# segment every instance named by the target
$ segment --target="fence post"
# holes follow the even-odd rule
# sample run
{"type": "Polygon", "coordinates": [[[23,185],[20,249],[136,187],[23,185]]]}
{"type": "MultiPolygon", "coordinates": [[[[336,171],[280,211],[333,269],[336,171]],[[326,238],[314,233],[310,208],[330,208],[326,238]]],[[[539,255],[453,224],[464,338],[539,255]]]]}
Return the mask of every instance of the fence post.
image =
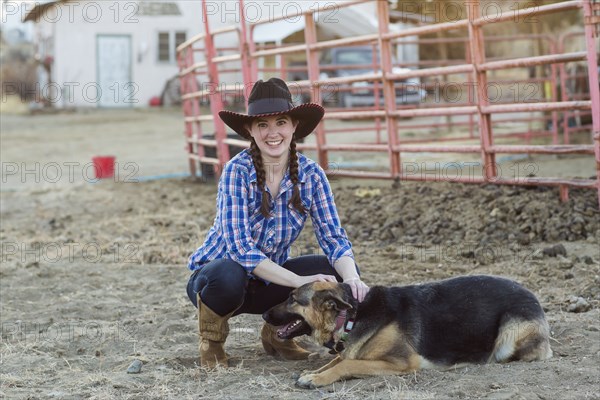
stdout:
{"type": "Polygon", "coordinates": [[[381,54],[381,65],[382,77],[386,115],[386,125],[388,137],[388,152],[390,159],[390,171],[391,175],[394,179],[401,176],[400,152],[395,150],[398,143],[398,133],[397,118],[393,113],[397,110],[394,81],[387,79],[387,74],[392,73],[392,65],[391,46],[390,39],[383,36],[389,32],[389,6],[387,1],[377,1],[379,41],[379,46],[381,54]]]}
{"type": "Polygon", "coordinates": [[[250,55],[250,48],[248,32],[245,18],[244,5],[243,0],[239,0],[240,18],[240,30],[238,31],[241,54],[241,61],[243,85],[243,95],[244,103],[247,109],[247,101],[252,84],[252,61],[250,55]]]}
{"type": "MultiPolygon", "coordinates": [[[[306,50],[308,70],[308,77],[310,82],[319,81],[319,63],[317,53],[315,50],[311,49],[311,46],[317,42],[317,32],[313,12],[305,13],[305,34],[306,50]]],[[[316,128],[316,144],[319,164],[326,170],[329,170],[328,154],[325,147],[326,143],[325,136],[324,123],[322,120],[316,128]]],[[[312,101],[320,104],[322,103],[320,86],[311,85],[311,93],[312,101]]]]}
{"type": "Polygon", "coordinates": [[[587,0],[583,1],[584,17],[585,40],[587,52],[588,73],[590,94],[592,105],[591,109],[592,113],[592,135],[594,142],[594,147],[596,162],[596,169],[598,197],[599,207],[600,205],[600,89],[599,87],[597,53],[595,41],[595,28],[592,23],[592,19],[594,15],[591,0],[587,0]]]}
{"type": "Polygon", "coordinates": [[[477,91],[478,103],[479,128],[482,151],[483,167],[483,176],[486,182],[494,180],[497,176],[497,171],[494,154],[488,151],[493,144],[492,133],[491,114],[482,112],[482,108],[489,106],[489,102],[487,90],[487,78],[486,71],[480,71],[479,66],[485,62],[485,48],[482,28],[474,24],[474,20],[481,16],[479,0],[467,0],[465,3],[467,9],[468,21],[468,29],[472,61],[474,68],[473,74],[477,91]]]}
{"type": "MultiPolygon", "coordinates": [[[[205,56],[208,69],[208,82],[211,87],[210,100],[210,104],[211,112],[214,117],[215,138],[217,142],[217,153],[220,164],[216,169],[215,174],[216,179],[218,179],[226,162],[230,159],[229,148],[225,142],[226,138],[226,131],[224,122],[218,116],[218,112],[224,109],[222,96],[222,92],[218,89],[220,84],[217,64],[213,60],[217,55],[209,25],[209,17],[204,18],[205,36],[205,56]]],[[[202,0],[203,12],[204,16],[208,16],[206,0],[202,0]]]]}

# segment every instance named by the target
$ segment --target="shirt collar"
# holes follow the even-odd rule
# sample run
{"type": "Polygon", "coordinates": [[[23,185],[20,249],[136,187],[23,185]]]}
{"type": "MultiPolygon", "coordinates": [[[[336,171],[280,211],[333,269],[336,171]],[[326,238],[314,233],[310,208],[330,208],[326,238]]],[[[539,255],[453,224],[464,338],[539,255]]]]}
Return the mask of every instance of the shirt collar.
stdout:
{"type": "Polygon", "coordinates": [[[256,183],[257,181],[257,177],[256,170],[254,166],[252,160],[251,162],[251,166],[249,176],[249,181],[252,183],[256,183]]]}
{"type": "Polygon", "coordinates": [[[298,155],[298,161],[299,165],[298,172],[298,179],[300,183],[305,183],[306,181],[306,176],[302,163],[300,155],[298,155]]]}
{"type": "MultiPolygon", "coordinates": [[[[289,169],[288,167],[285,174],[280,187],[280,192],[282,193],[293,188],[293,184],[290,178],[289,169]]],[[[304,171],[300,168],[299,167],[298,174],[298,179],[299,183],[304,183],[305,181],[305,176],[304,171]]]]}

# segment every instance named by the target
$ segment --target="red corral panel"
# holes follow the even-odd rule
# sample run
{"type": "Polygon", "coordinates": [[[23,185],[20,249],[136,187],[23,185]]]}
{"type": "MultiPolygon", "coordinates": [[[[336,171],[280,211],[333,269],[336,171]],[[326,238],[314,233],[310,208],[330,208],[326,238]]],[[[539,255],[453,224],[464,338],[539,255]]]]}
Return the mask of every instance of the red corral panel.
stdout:
{"type": "MultiPolygon", "coordinates": [[[[248,93],[256,79],[278,76],[286,80],[299,101],[314,101],[328,109],[310,141],[298,145],[301,150],[315,152],[315,157],[325,170],[338,176],[429,181],[444,180],[444,176],[414,173],[414,162],[403,162],[403,157],[412,154],[455,154],[459,157],[478,155],[481,174],[452,178],[458,182],[557,186],[562,200],[568,200],[568,187],[597,189],[600,205],[600,103],[597,48],[600,5],[589,0],[569,1],[493,14],[482,13],[479,1],[465,1],[465,16],[450,22],[430,21],[423,17],[411,27],[398,30],[387,1],[362,0],[286,10],[285,14],[256,18],[254,8],[249,8],[240,0],[235,12],[240,13],[234,25],[211,30],[209,15],[214,13],[203,0],[198,12],[204,30],[178,47],[186,145],[191,175],[217,178],[224,163],[249,144],[229,132],[218,116],[218,111],[229,108],[244,109],[248,93]],[[595,178],[572,177],[500,176],[496,157],[500,154],[580,154],[595,158],[595,178]],[[516,23],[521,20],[571,10],[581,12],[584,25],[582,31],[553,36],[548,34],[485,36],[484,26],[498,23],[516,23]],[[323,20],[369,3],[378,20],[374,31],[349,36],[339,32],[348,20],[337,19],[327,26],[323,20]],[[348,167],[330,164],[331,152],[343,152],[380,160],[388,160],[375,167],[361,167],[361,161],[348,167]],[[438,46],[440,59],[396,60],[402,46],[438,46]],[[545,51],[528,57],[485,55],[488,50],[520,42],[545,51]],[[261,29],[260,38],[280,33],[303,40],[255,43],[254,33],[261,29]],[[448,59],[447,46],[459,46],[464,49],[464,59],[448,59]],[[235,44],[219,46],[219,37],[236,34],[235,44]],[[336,35],[323,38],[318,35],[337,27],[336,35]],[[566,47],[579,40],[582,47],[573,52],[566,47]],[[514,70],[526,72],[521,78],[503,73],[514,70]],[[517,124],[522,128],[506,132],[506,124],[517,124]],[[571,145],[572,135],[584,135],[571,145]],[[408,120],[427,118],[424,123],[408,120]]],[[[473,165],[471,157],[463,163],[473,165]]]]}

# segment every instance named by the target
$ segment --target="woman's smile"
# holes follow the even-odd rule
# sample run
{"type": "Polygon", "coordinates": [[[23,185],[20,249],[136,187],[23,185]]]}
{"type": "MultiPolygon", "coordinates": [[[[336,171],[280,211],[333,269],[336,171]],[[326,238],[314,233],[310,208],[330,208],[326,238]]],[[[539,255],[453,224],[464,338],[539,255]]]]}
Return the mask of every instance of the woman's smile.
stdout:
{"type": "Polygon", "coordinates": [[[287,164],[287,160],[290,144],[298,122],[292,120],[288,115],[270,116],[260,117],[252,121],[251,125],[247,125],[247,129],[261,152],[264,161],[281,163],[283,165],[287,164]]]}
{"type": "Polygon", "coordinates": [[[267,145],[271,146],[272,147],[276,147],[283,143],[283,139],[279,139],[281,140],[272,140],[266,141],[267,145]]]}

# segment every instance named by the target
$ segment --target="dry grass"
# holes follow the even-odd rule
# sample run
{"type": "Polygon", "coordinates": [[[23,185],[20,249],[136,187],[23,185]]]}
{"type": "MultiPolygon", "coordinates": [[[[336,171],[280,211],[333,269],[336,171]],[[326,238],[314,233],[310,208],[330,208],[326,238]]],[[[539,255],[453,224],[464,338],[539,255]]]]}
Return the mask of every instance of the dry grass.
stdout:
{"type": "MultiPolygon", "coordinates": [[[[486,193],[480,186],[403,184],[394,190],[388,182],[334,181],[334,190],[344,227],[349,231],[365,280],[370,284],[399,285],[463,274],[482,273],[506,275],[522,281],[539,296],[552,327],[554,358],[546,362],[477,366],[451,371],[422,371],[410,375],[349,380],[315,391],[296,388],[291,374],[322,366],[327,359],[287,362],[266,356],[258,338],[260,316],[236,316],[232,321],[232,333],[226,345],[234,367],[210,373],[197,365],[198,332],[195,311],[184,292],[189,273],[185,266],[188,255],[196,248],[213,221],[216,187],[177,179],[131,184],[104,182],[93,185],[79,182],[65,185],[34,184],[2,193],[2,225],[0,239],[30,246],[34,243],[97,243],[104,253],[95,263],[83,259],[80,246],[73,258],[53,262],[24,260],[18,255],[3,255],[0,272],[2,338],[0,344],[0,395],[7,398],[182,399],[417,399],[457,399],[484,398],[512,384],[523,398],[597,399],[600,357],[598,255],[597,244],[578,237],[573,241],[562,240],[574,265],[567,270],[554,258],[531,259],[530,253],[549,244],[536,239],[518,255],[512,252],[485,264],[474,258],[461,258],[455,262],[401,258],[400,247],[408,244],[428,250],[427,231],[440,220],[459,220],[458,230],[471,229],[488,216],[492,201],[502,207],[525,201],[529,218],[540,220],[541,210],[554,209],[565,220],[594,208],[585,221],[589,239],[600,238],[597,220],[597,200],[573,192],[571,203],[559,205],[558,196],[527,189],[504,188],[488,200],[477,197],[486,193]],[[417,228],[419,243],[379,238],[389,220],[402,217],[402,232],[417,228]],[[565,300],[571,295],[584,296],[594,308],[583,314],[566,313],[565,300]],[[73,335],[46,340],[40,337],[39,329],[54,329],[61,324],[73,325],[73,335]],[[134,263],[115,256],[114,243],[137,245],[134,263]],[[381,196],[364,200],[354,194],[359,187],[380,189],[381,196]],[[126,374],[126,368],[136,358],[144,363],[140,374],[126,374]],[[23,338],[11,332],[19,320],[30,328],[23,338]],[[94,340],[93,329],[86,333],[86,324],[97,327],[104,335],[94,340]],[[593,257],[592,265],[576,259],[584,254],[593,257]]],[[[121,159],[152,159],[141,175],[154,173],[155,151],[139,144],[160,143],[161,153],[173,154],[174,173],[188,167],[181,162],[181,136],[165,138],[164,132],[174,132],[172,122],[180,124],[180,116],[134,112],[115,115],[107,111],[100,114],[40,116],[35,121],[3,118],[2,146],[8,160],[67,161],[87,160],[89,154],[75,153],[68,143],[109,153],[117,143],[125,150],[121,159]]],[[[295,244],[298,254],[319,253],[312,231],[308,226],[295,244]]],[[[435,234],[445,243],[455,232],[442,229],[435,234]]],[[[547,230],[556,221],[542,220],[547,230]]],[[[507,234],[518,229],[508,223],[507,234]]]]}

